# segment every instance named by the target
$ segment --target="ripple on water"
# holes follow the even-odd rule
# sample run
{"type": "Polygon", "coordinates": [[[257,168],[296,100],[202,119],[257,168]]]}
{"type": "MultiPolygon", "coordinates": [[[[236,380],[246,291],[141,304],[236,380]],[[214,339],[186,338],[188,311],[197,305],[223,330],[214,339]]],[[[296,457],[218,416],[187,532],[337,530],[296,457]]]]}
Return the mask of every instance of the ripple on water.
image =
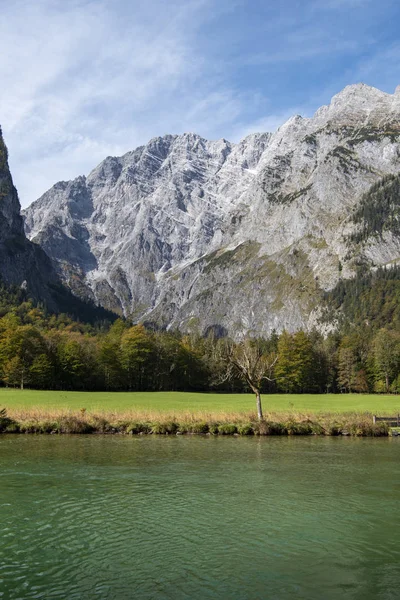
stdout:
{"type": "Polygon", "coordinates": [[[0,598],[125,598],[190,599],[315,598],[392,598],[400,580],[397,504],[399,485],[394,477],[400,456],[400,444],[391,444],[386,440],[367,440],[283,439],[143,438],[78,437],[4,437],[0,438],[1,505],[0,536],[0,598]]]}

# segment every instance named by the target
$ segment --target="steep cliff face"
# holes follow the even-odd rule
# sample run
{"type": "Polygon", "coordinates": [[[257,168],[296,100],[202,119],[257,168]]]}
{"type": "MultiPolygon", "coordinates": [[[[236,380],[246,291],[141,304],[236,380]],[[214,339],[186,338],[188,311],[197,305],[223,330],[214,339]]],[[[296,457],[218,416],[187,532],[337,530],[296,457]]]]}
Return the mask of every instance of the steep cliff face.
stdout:
{"type": "Polygon", "coordinates": [[[23,219],[20,213],[20,205],[17,192],[14,186],[8,165],[7,150],[0,130],[0,281],[8,284],[22,287],[30,298],[44,304],[52,312],[65,312],[77,318],[90,322],[113,318],[107,311],[90,303],[85,302],[75,297],[67,287],[63,285],[50,259],[39,245],[33,243],[26,238],[23,225],[23,219]]]}
{"type": "Polygon", "coordinates": [[[56,304],[50,293],[49,285],[57,284],[58,280],[50,260],[40,247],[30,242],[25,236],[18,195],[13,183],[8,164],[7,150],[0,130],[0,277],[3,282],[25,287],[30,295],[39,300],[46,301],[50,308],[56,308],[56,304]]]}
{"type": "Polygon", "coordinates": [[[341,277],[351,277],[360,261],[369,266],[394,263],[400,256],[400,238],[396,227],[389,225],[378,231],[366,228],[361,208],[380,181],[400,172],[400,89],[391,95],[358,83],[345,89],[310,119],[294,116],[274,134],[254,134],[234,145],[224,140],[209,142],[194,134],[157,138],[120,158],[109,157],[87,176],[57,184],[25,211],[25,227],[28,237],[43,247],[57,266],[60,275],[76,294],[94,299],[106,307],[143,320],[174,327],[225,330],[234,335],[247,331],[257,333],[313,326],[317,322],[322,291],[331,289],[341,277]]]}

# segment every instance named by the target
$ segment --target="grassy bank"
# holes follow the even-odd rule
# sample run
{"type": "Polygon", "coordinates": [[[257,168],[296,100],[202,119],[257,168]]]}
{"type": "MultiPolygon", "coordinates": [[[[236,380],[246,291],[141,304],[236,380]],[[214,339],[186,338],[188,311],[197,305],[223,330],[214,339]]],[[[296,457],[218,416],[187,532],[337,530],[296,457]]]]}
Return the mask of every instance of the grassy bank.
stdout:
{"type": "Polygon", "coordinates": [[[258,422],[255,413],[201,412],[187,412],[171,413],[151,411],[102,412],[98,413],[84,410],[76,411],[33,409],[14,409],[0,414],[0,433],[40,433],[55,434],[59,433],[76,434],[101,433],[106,434],[161,434],[250,435],[317,435],[388,436],[388,429],[385,423],[373,424],[372,413],[304,413],[291,411],[266,413],[264,422],[258,422]]]}
{"type": "Polygon", "coordinates": [[[388,430],[385,424],[372,425],[372,414],[389,415],[400,413],[400,396],[359,395],[353,394],[327,395],[264,395],[263,400],[265,419],[261,424],[256,420],[254,396],[249,394],[215,394],[172,392],[107,393],[103,392],[61,392],[11,389],[0,389],[0,408],[5,407],[7,417],[0,422],[2,432],[39,433],[188,434],[193,433],[213,434],[264,435],[316,434],[321,435],[388,435],[388,430]]]}
{"type": "MultiPolygon", "coordinates": [[[[132,411],[144,412],[149,411],[173,414],[185,412],[222,413],[249,413],[255,409],[255,400],[252,394],[227,394],[176,392],[73,392],[26,390],[0,388],[0,407],[6,407],[9,411],[27,409],[78,411],[84,408],[88,411],[97,413],[110,412],[114,413],[132,411]]],[[[275,394],[263,396],[264,411],[277,412],[325,413],[368,412],[374,414],[397,414],[400,410],[400,396],[355,394],[308,394],[296,395],[275,394]]]]}

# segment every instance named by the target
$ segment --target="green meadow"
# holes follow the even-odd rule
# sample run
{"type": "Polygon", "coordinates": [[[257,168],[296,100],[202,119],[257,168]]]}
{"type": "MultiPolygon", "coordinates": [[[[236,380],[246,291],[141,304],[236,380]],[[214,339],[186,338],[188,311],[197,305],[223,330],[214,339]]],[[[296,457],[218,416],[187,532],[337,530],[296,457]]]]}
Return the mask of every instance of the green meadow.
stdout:
{"type": "MultiPolygon", "coordinates": [[[[0,390],[0,410],[3,406],[8,410],[40,409],[45,410],[82,410],[101,412],[120,412],[133,411],[175,413],[233,413],[249,413],[255,411],[255,400],[252,394],[239,394],[171,392],[77,392],[26,390],[4,388],[0,390]]],[[[336,394],[275,394],[262,396],[264,412],[338,413],[355,412],[366,412],[378,414],[397,414],[400,410],[400,396],[392,395],[336,394]]]]}

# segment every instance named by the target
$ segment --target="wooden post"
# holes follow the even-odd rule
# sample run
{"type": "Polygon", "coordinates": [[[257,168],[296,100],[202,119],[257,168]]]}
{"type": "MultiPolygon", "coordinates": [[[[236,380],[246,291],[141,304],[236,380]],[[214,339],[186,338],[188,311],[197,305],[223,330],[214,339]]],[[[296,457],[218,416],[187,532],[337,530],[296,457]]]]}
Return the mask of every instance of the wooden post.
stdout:
{"type": "Polygon", "coordinates": [[[373,415],[373,424],[376,424],[376,415],[373,415]]]}

